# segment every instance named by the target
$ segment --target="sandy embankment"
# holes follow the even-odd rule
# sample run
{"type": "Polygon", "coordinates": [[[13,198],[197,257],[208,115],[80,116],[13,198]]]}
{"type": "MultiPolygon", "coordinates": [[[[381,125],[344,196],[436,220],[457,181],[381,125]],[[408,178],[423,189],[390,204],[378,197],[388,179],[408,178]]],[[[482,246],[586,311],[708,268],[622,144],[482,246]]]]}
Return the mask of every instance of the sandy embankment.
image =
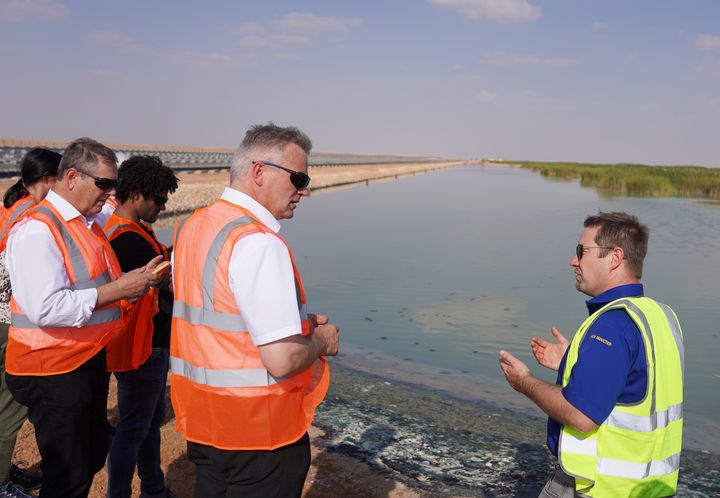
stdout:
{"type": "MultiPolygon", "coordinates": [[[[400,483],[387,478],[370,469],[368,465],[348,456],[327,451],[317,442],[324,432],[319,428],[311,427],[310,432],[313,448],[313,463],[306,482],[304,496],[318,498],[344,496],[348,498],[378,496],[393,498],[406,498],[424,496],[400,483]],[[316,479],[318,469],[322,469],[321,476],[316,479]]],[[[458,165],[458,162],[335,167],[311,167],[309,173],[312,178],[312,187],[316,190],[362,182],[413,174],[458,165]]],[[[175,430],[168,397],[168,416],[162,428],[162,463],[170,486],[180,498],[193,497],[194,467],[185,457],[185,441],[175,430]]],[[[217,198],[228,182],[228,172],[198,174],[180,173],[180,188],[171,197],[167,207],[167,215],[172,216],[205,205],[217,198]]],[[[21,431],[15,451],[15,462],[24,467],[39,470],[39,460],[32,425],[26,422],[21,431]]],[[[96,477],[90,495],[94,498],[106,497],[107,473],[104,468],[96,477]]],[[[108,404],[108,417],[112,423],[117,421],[117,401],[114,382],[112,382],[108,404]]],[[[139,493],[139,482],[136,476],[133,486],[134,497],[139,493]]],[[[5,190],[11,182],[6,180],[0,183],[0,189],[5,190]]]]}
{"type": "MultiPolygon", "coordinates": [[[[388,164],[353,166],[321,167],[310,167],[308,172],[312,179],[310,186],[311,194],[364,182],[370,182],[388,179],[456,166],[465,163],[460,161],[452,162],[388,164]]],[[[217,198],[228,183],[230,174],[226,171],[207,173],[179,173],[180,183],[178,190],[169,199],[163,217],[168,217],[187,212],[208,204],[217,198]]]]}

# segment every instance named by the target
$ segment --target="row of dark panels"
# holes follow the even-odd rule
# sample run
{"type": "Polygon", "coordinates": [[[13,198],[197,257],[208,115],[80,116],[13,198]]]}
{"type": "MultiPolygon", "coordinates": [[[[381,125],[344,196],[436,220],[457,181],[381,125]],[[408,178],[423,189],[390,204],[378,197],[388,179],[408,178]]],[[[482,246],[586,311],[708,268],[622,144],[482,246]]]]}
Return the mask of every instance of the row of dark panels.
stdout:
{"type": "MultiPolygon", "coordinates": [[[[120,150],[117,151],[119,162],[135,154],[147,154],[159,156],[164,164],[179,170],[194,169],[205,169],[226,168],[230,165],[233,153],[212,152],[142,151],[120,150]]],[[[325,166],[363,164],[392,163],[437,161],[439,158],[381,155],[351,155],[315,153],[311,153],[309,160],[311,165],[325,166]]],[[[0,147],[0,173],[7,174],[18,171],[18,166],[23,156],[28,152],[29,148],[11,147],[0,147]]],[[[62,149],[55,149],[58,153],[62,153],[62,149]]]]}

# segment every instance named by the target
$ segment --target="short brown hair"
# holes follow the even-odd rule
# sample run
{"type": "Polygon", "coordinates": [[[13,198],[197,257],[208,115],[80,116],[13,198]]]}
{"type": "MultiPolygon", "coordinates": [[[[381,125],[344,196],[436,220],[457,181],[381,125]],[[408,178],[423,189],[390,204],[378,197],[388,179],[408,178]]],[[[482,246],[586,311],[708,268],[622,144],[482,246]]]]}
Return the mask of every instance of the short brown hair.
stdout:
{"type": "Polygon", "coordinates": [[[71,142],[64,151],[57,172],[57,178],[61,179],[69,168],[74,168],[80,171],[91,173],[95,171],[100,161],[103,160],[117,167],[117,157],[114,151],[108,147],[90,138],[84,137],[71,142]]]}
{"type": "MultiPolygon", "coordinates": [[[[600,227],[594,241],[598,246],[617,247],[622,248],[630,270],[634,273],[636,278],[641,278],[642,274],[644,259],[647,253],[649,235],[648,228],[639,221],[637,217],[624,212],[599,212],[598,215],[588,216],[584,222],[584,227],[600,227]]],[[[600,257],[606,256],[611,249],[601,249],[600,257]]]]}

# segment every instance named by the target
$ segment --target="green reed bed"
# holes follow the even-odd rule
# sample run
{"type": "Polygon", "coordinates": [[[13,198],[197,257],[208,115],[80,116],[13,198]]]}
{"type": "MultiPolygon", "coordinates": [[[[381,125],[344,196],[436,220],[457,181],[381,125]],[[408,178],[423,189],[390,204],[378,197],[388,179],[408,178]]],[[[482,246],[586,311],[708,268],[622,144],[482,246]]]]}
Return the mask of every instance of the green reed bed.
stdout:
{"type": "Polygon", "coordinates": [[[611,195],[647,197],[686,197],[710,199],[720,199],[720,170],[695,166],[653,166],[634,164],[594,164],[572,163],[518,162],[507,162],[538,172],[545,177],[566,180],[579,179],[581,186],[598,188],[601,192],[611,195]]]}

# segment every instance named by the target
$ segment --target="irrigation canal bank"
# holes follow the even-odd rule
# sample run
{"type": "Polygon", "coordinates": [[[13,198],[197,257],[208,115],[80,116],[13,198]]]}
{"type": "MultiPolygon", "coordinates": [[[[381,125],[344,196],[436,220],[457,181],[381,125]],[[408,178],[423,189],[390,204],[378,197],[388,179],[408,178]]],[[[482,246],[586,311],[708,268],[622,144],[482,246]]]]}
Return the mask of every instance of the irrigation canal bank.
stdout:
{"type": "MultiPolygon", "coordinates": [[[[333,362],[331,390],[318,412],[315,422],[326,434],[315,442],[328,452],[346,455],[365,463],[375,471],[429,496],[535,497],[553,469],[554,462],[545,445],[545,419],[506,409],[488,402],[463,400],[386,378],[343,367],[341,357],[333,362]]],[[[720,497],[720,467],[717,454],[683,449],[678,497],[720,497]]],[[[320,464],[316,478],[322,480],[323,468],[320,464]]]]}
{"type": "MultiPolygon", "coordinates": [[[[408,362],[397,360],[399,367],[382,370],[374,366],[366,349],[354,354],[345,346],[338,357],[332,359],[332,380],[329,394],[318,410],[314,426],[311,430],[314,460],[305,488],[305,498],[366,497],[398,498],[472,496],[497,497],[534,497],[553,468],[553,462],[544,445],[545,421],[512,404],[519,396],[510,391],[486,397],[485,401],[461,399],[433,387],[421,387],[407,383],[419,379],[408,372],[408,362]]],[[[711,447],[712,452],[684,450],[681,460],[681,480],[678,496],[701,497],[720,496],[720,466],[717,451],[711,447]]],[[[185,443],[175,429],[170,409],[162,431],[163,467],[170,486],[180,498],[191,498],[194,480],[194,466],[185,458],[185,443]]],[[[183,188],[196,185],[213,189],[207,202],[200,198],[191,199],[197,207],[213,200],[227,183],[227,172],[183,175],[183,188]]],[[[39,461],[30,424],[25,425],[16,448],[15,462],[38,469],[39,461]]],[[[327,179],[325,191],[355,182],[374,181],[428,170],[428,164],[416,170],[373,171],[373,177],[350,176],[327,179]]],[[[105,469],[96,476],[91,498],[106,496],[106,473],[105,469]]],[[[117,420],[116,396],[112,387],[107,412],[112,423],[117,420]]],[[[463,380],[448,369],[438,373],[454,386],[462,385],[463,380]]],[[[340,173],[341,168],[323,168],[317,173],[311,171],[314,183],[320,183],[324,171],[340,173]]],[[[138,482],[134,482],[134,491],[139,492],[138,482]]],[[[182,196],[192,196],[192,188],[182,196]]],[[[365,175],[374,167],[366,167],[365,175]]]]}
{"type": "MultiPolygon", "coordinates": [[[[409,175],[419,174],[441,169],[467,164],[467,161],[441,161],[437,162],[407,163],[398,163],[337,166],[311,166],[308,172],[311,178],[310,194],[332,188],[337,188],[409,175]]],[[[192,173],[185,172],[178,174],[180,181],[178,190],[170,196],[166,209],[158,223],[159,227],[167,225],[162,218],[172,217],[190,212],[199,207],[207,205],[217,199],[229,182],[229,171],[217,171],[209,172],[198,170],[192,173]]]]}

